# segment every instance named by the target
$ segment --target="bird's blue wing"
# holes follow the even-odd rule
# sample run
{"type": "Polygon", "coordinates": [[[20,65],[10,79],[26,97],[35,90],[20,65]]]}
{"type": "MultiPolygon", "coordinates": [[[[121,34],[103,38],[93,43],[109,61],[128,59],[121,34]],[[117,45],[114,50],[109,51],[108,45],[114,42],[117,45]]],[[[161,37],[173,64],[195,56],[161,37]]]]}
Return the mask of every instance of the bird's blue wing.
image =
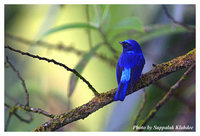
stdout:
{"type": "Polygon", "coordinates": [[[136,60],[135,58],[135,64],[132,68],[131,66],[131,72],[130,87],[131,85],[133,89],[134,87],[134,86],[138,79],[140,78],[142,71],[143,68],[145,63],[144,59],[142,55],[135,56],[136,60]]]}
{"type": "Polygon", "coordinates": [[[115,102],[116,100],[120,100],[123,101],[125,97],[128,86],[131,78],[130,75],[131,77],[131,68],[128,68],[124,67],[122,71],[120,80],[117,91],[114,97],[115,102]]]}
{"type": "Polygon", "coordinates": [[[120,67],[119,62],[117,64],[116,70],[117,80],[119,86],[120,81],[123,68],[124,67],[120,67]]]}

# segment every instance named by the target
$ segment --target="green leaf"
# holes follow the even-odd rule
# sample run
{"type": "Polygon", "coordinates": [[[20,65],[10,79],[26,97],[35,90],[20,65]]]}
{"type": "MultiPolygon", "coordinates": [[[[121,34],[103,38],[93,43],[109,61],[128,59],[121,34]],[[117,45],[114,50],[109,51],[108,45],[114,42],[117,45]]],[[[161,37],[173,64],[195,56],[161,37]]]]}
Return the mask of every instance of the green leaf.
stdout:
{"type": "Polygon", "coordinates": [[[110,20],[109,6],[110,5],[105,5],[102,15],[101,22],[100,24],[104,32],[107,32],[109,28],[110,20]]]}
{"type": "Polygon", "coordinates": [[[105,6],[102,16],[102,20],[103,22],[107,20],[109,15],[109,5],[105,5],[105,6]]]}
{"type": "Polygon", "coordinates": [[[100,27],[105,31],[107,31],[109,26],[110,18],[110,12],[109,14],[110,10],[109,10],[110,8],[109,7],[111,6],[107,5],[100,5],[102,6],[97,5],[93,5],[94,12],[95,14],[95,18],[94,16],[95,20],[94,23],[97,24],[98,27],[102,26],[100,27]]]}
{"type": "MultiPolygon", "coordinates": [[[[110,41],[118,41],[124,39],[130,38],[135,40],[139,42],[141,44],[149,40],[151,40],[157,37],[162,36],[171,35],[175,34],[186,33],[191,32],[181,26],[176,25],[172,24],[156,24],[154,25],[148,26],[144,26],[145,33],[137,32],[139,33],[137,33],[133,31],[127,31],[118,33],[111,37],[110,41]]],[[[189,26],[193,28],[195,27],[193,26],[189,26]]]]}
{"type": "MultiPolygon", "coordinates": [[[[40,26],[38,32],[37,32],[35,37],[34,40],[36,41],[41,38],[41,34],[48,30],[50,28],[54,25],[56,21],[55,21],[57,17],[59,14],[60,8],[62,8],[58,5],[51,5],[50,7],[49,5],[48,12],[46,14],[43,22],[40,26]]],[[[32,46],[34,46],[36,43],[32,43],[31,45],[32,45],[31,47],[30,45],[28,50],[31,50],[32,48],[32,46]]]]}
{"type": "Polygon", "coordinates": [[[100,14],[99,7],[96,5],[91,6],[93,7],[95,15],[94,19],[95,19],[94,23],[95,21],[95,25],[96,23],[99,28],[100,24],[101,16],[100,14]]]}
{"type": "MultiPolygon", "coordinates": [[[[81,74],[88,63],[92,57],[93,56],[92,54],[98,50],[98,48],[103,44],[101,43],[98,44],[89,51],[89,52],[85,54],[76,66],[75,68],[79,73],[80,74],[81,74]]],[[[74,74],[71,74],[69,85],[69,90],[68,97],[70,97],[74,91],[75,88],[77,83],[78,79],[74,74]]]]}
{"type": "Polygon", "coordinates": [[[59,32],[65,30],[79,28],[95,29],[97,29],[97,27],[96,26],[84,23],[73,23],[71,24],[66,24],[56,27],[55,27],[51,29],[50,29],[43,34],[41,38],[41,39],[48,35],[52,34],[56,32],[59,32]]]}
{"type": "Polygon", "coordinates": [[[140,32],[144,32],[144,30],[142,26],[142,23],[138,18],[134,17],[129,17],[131,18],[127,18],[123,20],[115,25],[114,25],[112,29],[122,29],[135,30],[140,32]]]}
{"type": "Polygon", "coordinates": [[[141,43],[143,43],[156,37],[162,36],[164,35],[168,35],[187,32],[189,31],[181,26],[173,25],[154,25],[152,26],[146,27],[147,31],[150,31],[146,33],[147,34],[142,35],[138,38],[136,39],[141,43]]]}

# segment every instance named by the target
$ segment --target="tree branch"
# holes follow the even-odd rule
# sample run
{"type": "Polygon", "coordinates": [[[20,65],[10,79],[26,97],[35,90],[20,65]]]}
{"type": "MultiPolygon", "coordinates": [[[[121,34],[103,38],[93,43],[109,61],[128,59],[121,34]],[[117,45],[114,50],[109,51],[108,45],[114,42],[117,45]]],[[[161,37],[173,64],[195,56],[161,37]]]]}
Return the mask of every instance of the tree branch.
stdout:
{"type": "MultiPolygon", "coordinates": [[[[19,115],[14,111],[13,112],[12,116],[14,114],[18,119],[26,123],[30,123],[33,119],[32,114],[31,114],[28,112],[30,116],[30,118],[29,119],[25,119],[19,115]]],[[[12,109],[13,107],[11,109],[11,105],[10,107],[9,105],[5,103],[5,108],[6,106],[9,110],[12,109]]],[[[16,109],[15,106],[14,109],[16,109]]]]}
{"type": "Polygon", "coordinates": [[[162,7],[166,15],[173,23],[183,27],[188,30],[191,31],[195,31],[195,28],[190,27],[190,26],[177,21],[172,17],[168,11],[167,7],[164,5],[162,5],[162,7]]]}
{"type": "Polygon", "coordinates": [[[62,63],[58,62],[53,59],[49,59],[44,57],[39,57],[41,56],[31,54],[27,52],[23,52],[19,50],[13,48],[7,45],[6,47],[5,45],[5,48],[15,52],[17,53],[21,53],[19,54],[27,56],[34,58],[38,58],[37,59],[45,61],[49,63],[50,63],[50,62],[55,64],[56,65],[60,66],[64,68],[68,71],[72,72],[73,73],[78,77],[84,82],[85,82],[92,91],[94,94],[95,95],[99,95],[99,94],[96,90],[89,82],[90,81],[88,81],[82,76],[74,69],[72,69],[62,63]]]}
{"type": "Polygon", "coordinates": [[[77,55],[82,55],[86,53],[85,51],[79,50],[75,48],[72,46],[60,44],[53,44],[43,41],[39,41],[37,42],[30,40],[14,35],[7,33],[5,34],[6,38],[7,38],[23,43],[27,45],[35,45],[33,46],[39,45],[40,47],[44,47],[48,49],[52,49],[65,51],[66,52],[72,52],[77,55]]]}
{"type": "Polygon", "coordinates": [[[136,124],[144,108],[144,106],[146,102],[146,93],[144,88],[142,89],[143,93],[143,100],[139,110],[134,119],[133,124],[133,125],[137,125],[136,124]]]}
{"type": "Polygon", "coordinates": [[[141,121],[140,126],[142,126],[146,125],[149,121],[149,120],[153,118],[156,113],[158,112],[162,105],[166,103],[175,91],[182,83],[190,73],[194,70],[195,66],[195,64],[193,64],[183,75],[176,83],[177,84],[174,84],[164,96],[156,105],[149,113],[145,119],[141,121]]]}
{"type": "MultiPolygon", "coordinates": [[[[101,94],[92,98],[89,102],[67,112],[62,114],[58,115],[52,119],[47,122],[46,122],[34,130],[32,131],[54,131],[68,124],[77,120],[86,118],[88,116],[94,112],[107,105],[112,102],[113,102],[114,95],[117,89],[118,88],[116,88],[101,94]]],[[[195,63],[195,54],[196,50],[194,48],[193,50],[186,54],[173,59],[173,60],[156,65],[152,70],[145,74],[144,73],[137,83],[134,89],[130,88],[128,88],[128,93],[125,95],[128,95],[140,89],[145,87],[162,78],[176,71],[189,67],[195,63]]]]}
{"type": "Polygon", "coordinates": [[[24,79],[22,77],[19,72],[10,61],[8,57],[6,55],[6,60],[7,62],[15,73],[17,74],[17,76],[21,81],[23,87],[26,95],[26,105],[29,106],[29,94],[27,89],[26,86],[24,79]]]}
{"type": "MultiPolygon", "coordinates": [[[[25,44],[26,45],[34,45],[32,44],[36,45],[34,47],[37,45],[41,46],[39,47],[44,47],[48,49],[51,49],[61,51],[68,52],[72,52],[77,55],[83,55],[87,53],[86,51],[79,50],[73,47],[74,46],[69,46],[61,44],[55,45],[57,44],[52,44],[44,41],[40,41],[36,43],[35,42],[18,36],[14,35],[12,35],[7,33],[5,34],[6,38],[10,38],[11,39],[25,44]]],[[[90,54],[97,58],[103,61],[104,61],[110,65],[114,67],[115,67],[117,63],[116,62],[115,60],[107,57],[102,54],[92,53],[94,54],[90,54]]]]}
{"type": "Polygon", "coordinates": [[[10,106],[7,104],[4,105],[10,109],[10,110],[14,111],[13,114],[14,112],[15,114],[15,110],[20,110],[28,112],[38,113],[50,118],[54,118],[56,116],[43,110],[39,108],[35,108],[28,106],[20,104],[16,104],[15,106],[10,106]]]}
{"type": "MultiPolygon", "coordinates": [[[[195,109],[194,105],[193,105],[190,103],[188,103],[188,100],[187,100],[180,95],[181,94],[176,93],[172,96],[183,104],[186,105],[189,110],[194,111],[195,109]]],[[[165,93],[169,91],[169,87],[163,84],[162,82],[158,81],[155,83],[155,85],[165,92],[165,93]]]]}
{"type": "Polygon", "coordinates": [[[5,124],[5,131],[7,131],[9,123],[10,123],[10,120],[12,116],[12,114],[9,110],[9,114],[7,120],[5,124]]]}
{"type": "Polygon", "coordinates": [[[103,31],[101,27],[99,28],[99,32],[105,44],[105,46],[106,44],[108,48],[113,54],[115,59],[117,60],[118,56],[117,55],[117,51],[114,47],[113,49],[112,45],[108,42],[107,37],[107,36],[103,31]]]}

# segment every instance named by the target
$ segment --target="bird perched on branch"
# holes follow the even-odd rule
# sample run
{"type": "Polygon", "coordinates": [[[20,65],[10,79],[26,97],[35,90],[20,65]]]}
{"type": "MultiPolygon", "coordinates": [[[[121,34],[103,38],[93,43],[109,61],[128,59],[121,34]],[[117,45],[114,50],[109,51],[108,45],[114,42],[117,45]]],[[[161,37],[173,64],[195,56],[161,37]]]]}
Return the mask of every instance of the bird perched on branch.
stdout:
{"type": "Polygon", "coordinates": [[[143,66],[144,68],[145,60],[140,46],[135,40],[129,39],[122,42],[118,42],[123,46],[123,51],[118,61],[116,72],[117,77],[118,87],[117,91],[114,97],[114,101],[121,100],[119,101],[123,101],[125,98],[127,90],[129,87],[134,88],[135,85],[137,81],[140,77],[142,72],[143,66]]]}

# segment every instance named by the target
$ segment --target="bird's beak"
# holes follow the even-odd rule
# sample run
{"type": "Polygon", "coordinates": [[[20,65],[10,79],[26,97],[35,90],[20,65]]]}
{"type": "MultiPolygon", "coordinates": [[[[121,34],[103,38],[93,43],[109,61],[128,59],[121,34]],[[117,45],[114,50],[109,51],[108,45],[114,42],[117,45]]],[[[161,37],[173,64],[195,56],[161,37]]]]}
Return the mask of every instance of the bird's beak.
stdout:
{"type": "Polygon", "coordinates": [[[123,45],[123,42],[120,41],[119,43],[122,45],[123,45]]]}

